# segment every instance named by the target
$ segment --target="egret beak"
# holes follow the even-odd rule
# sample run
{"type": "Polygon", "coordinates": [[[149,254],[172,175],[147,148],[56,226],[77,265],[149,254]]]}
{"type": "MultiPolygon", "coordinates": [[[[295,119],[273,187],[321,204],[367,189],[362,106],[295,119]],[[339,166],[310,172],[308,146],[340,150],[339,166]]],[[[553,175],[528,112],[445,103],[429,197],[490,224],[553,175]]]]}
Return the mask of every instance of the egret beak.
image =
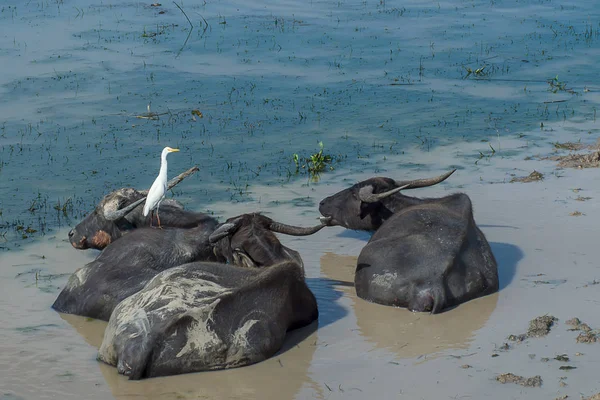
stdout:
{"type": "Polygon", "coordinates": [[[172,148],[168,147],[167,150],[168,148],[168,152],[178,152],[181,150],[174,148],[172,148]]]}

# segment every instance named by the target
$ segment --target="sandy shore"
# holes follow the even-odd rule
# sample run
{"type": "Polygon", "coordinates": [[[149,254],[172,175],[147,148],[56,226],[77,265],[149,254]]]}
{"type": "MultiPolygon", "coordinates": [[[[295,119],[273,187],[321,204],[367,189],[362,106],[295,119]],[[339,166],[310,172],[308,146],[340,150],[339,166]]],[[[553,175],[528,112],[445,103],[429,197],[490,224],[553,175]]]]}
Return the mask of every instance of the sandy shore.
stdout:
{"type": "Polygon", "coordinates": [[[428,152],[410,148],[396,158],[370,160],[363,173],[351,173],[341,169],[324,174],[317,185],[299,181],[280,187],[252,186],[255,202],[203,204],[222,216],[260,210],[284,222],[307,225],[316,222],[318,200],[357,181],[376,175],[405,179],[437,175],[452,168],[460,168],[448,181],[435,187],[409,191],[412,196],[433,197],[464,190],[472,199],[476,221],[488,238],[499,264],[500,293],[465,304],[440,315],[416,314],[358,300],[351,285],[356,258],[369,235],[334,227],[307,238],[281,238],[284,243],[300,252],[306,265],[308,284],[319,299],[320,322],[291,336],[288,350],[263,363],[240,369],[131,382],[117,375],[116,370],[94,361],[104,324],[76,317],[62,317],[49,308],[69,273],[92,258],[95,253],[74,251],[65,241],[66,230],[26,248],[2,254],[0,309],[5,316],[0,329],[0,370],[2,392],[6,399],[37,398],[136,399],[229,398],[284,399],[397,399],[553,399],[564,395],[577,399],[600,392],[597,369],[600,361],[600,344],[576,343],[577,332],[564,322],[576,316],[594,328],[600,328],[598,309],[600,303],[597,226],[600,194],[600,174],[598,169],[557,169],[555,161],[537,158],[553,154],[553,142],[578,141],[593,144],[597,137],[597,126],[563,123],[518,137],[491,136],[490,142],[459,143],[438,147],[428,152]],[[508,335],[526,332],[530,319],[547,314],[558,318],[547,336],[517,343],[508,340],[508,335]],[[497,375],[509,372],[526,377],[541,376],[542,387],[528,387],[495,381],[497,375]],[[510,183],[511,178],[526,176],[535,170],[543,174],[543,180],[529,183],[510,183]],[[568,355],[568,362],[553,359],[562,353],[568,355]],[[44,281],[44,274],[66,274],[44,281]],[[33,271],[40,269],[37,281],[33,271]]]}

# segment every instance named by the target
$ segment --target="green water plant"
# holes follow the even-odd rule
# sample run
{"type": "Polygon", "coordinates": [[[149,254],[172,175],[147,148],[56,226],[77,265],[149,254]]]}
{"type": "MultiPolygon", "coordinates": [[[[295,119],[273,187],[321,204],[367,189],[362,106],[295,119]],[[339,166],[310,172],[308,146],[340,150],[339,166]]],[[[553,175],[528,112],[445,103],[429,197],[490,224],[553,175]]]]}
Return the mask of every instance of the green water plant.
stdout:
{"type": "Polygon", "coordinates": [[[549,86],[548,91],[555,93],[562,91],[569,91],[571,90],[567,88],[566,82],[560,81],[558,77],[558,75],[555,76],[555,77],[547,81],[549,86]]]}
{"type": "Polygon", "coordinates": [[[330,164],[334,161],[332,156],[324,153],[324,146],[322,140],[319,143],[319,151],[307,157],[302,157],[295,153],[293,155],[293,160],[296,166],[296,174],[300,173],[300,171],[306,171],[313,180],[318,180],[319,175],[328,168],[333,171],[334,167],[330,164]]]}

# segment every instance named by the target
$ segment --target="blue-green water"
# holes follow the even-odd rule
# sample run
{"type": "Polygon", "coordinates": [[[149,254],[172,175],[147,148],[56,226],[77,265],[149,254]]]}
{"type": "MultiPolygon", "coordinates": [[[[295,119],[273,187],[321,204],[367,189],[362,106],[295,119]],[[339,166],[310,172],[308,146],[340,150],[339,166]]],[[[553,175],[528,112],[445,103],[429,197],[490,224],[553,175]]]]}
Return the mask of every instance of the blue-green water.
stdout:
{"type": "Polygon", "coordinates": [[[588,90],[597,90],[599,10],[592,2],[518,1],[402,2],[378,1],[184,2],[180,9],[168,0],[159,7],[144,3],[51,0],[39,2],[4,1],[0,7],[0,232],[7,240],[4,249],[62,225],[73,225],[107,192],[120,186],[149,187],[158,169],[160,151],[166,144],[183,150],[169,159],[171,176],[195,164],[202,170],[174,191],[185,196],[188,208],[204,210],[215,200],[246,201],[253,198],[253,184],[276,185],[297,178],[293,153],[305,157],[318,151],[321,140],[338,168],[376,171],[372,160],[418,145],[425,150],[455,140],[481,140],[497,132],[513,136],[547,122],[566,119],[595,120],[597,102],[587,99],[588,90]],[[159,120],[140,119],[150,103],[159,120]],[[200,111],[203,117],[192,115],[192,110],[200,111]],[[39,232],[22,233],[28,227],[39,232]]]}

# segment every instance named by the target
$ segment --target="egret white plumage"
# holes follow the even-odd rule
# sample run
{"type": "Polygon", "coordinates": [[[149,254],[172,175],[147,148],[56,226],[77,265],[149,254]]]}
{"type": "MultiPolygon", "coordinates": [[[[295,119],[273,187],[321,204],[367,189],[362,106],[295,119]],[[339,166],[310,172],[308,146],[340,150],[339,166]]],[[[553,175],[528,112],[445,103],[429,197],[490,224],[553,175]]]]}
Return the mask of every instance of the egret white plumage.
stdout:
{"type": "Polygon", "coordinates": [[[161,156],[161,164],[159,173],[148,192],[143,211],[143,215],[147,216],[150,211],[152,211],[150,226],[152,223],[154,210],[156,210],[158,225],[160,228],[160,220],[158,212],[160,202],[164,199],[167,189],[167,155],[171,152],[177,152],[180,150],[169,147],[165,147],[162,151],[161,156]]]}

